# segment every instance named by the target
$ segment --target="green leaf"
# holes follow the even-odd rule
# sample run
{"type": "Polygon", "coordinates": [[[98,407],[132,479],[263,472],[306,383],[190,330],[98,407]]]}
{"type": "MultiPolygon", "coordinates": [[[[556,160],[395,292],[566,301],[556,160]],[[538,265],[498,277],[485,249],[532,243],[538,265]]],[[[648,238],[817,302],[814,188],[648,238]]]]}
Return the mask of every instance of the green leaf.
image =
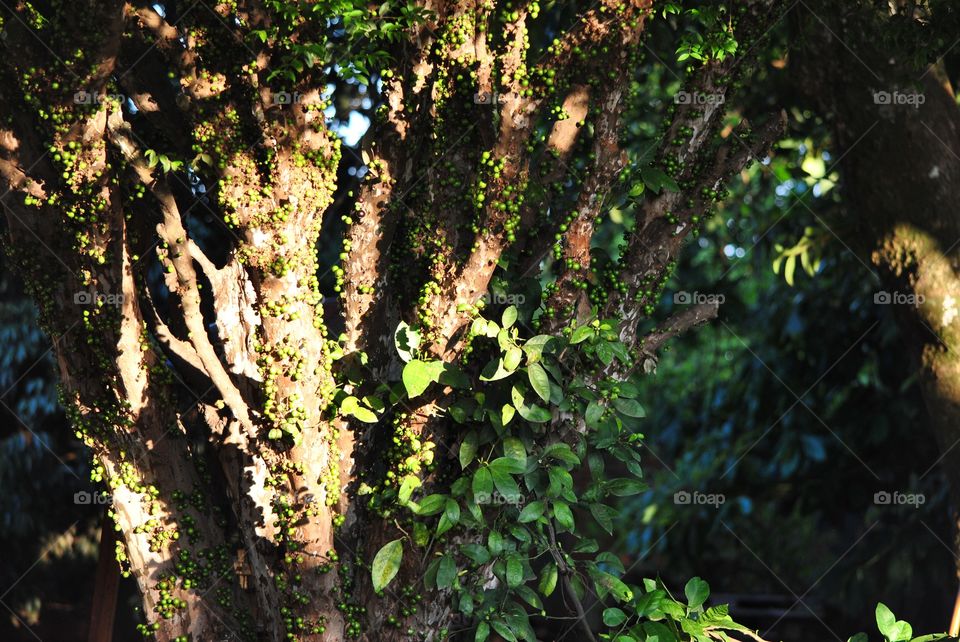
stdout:
{"type": "Polygon", "coordinates": [[[402,361],[409,363],[420,344],[421,339],[419,333],[414,330],[405,322],[401,321],[394,335],[395,345],[402,361]]]}
{"type": "Polygon", "coordinates": [[[608,608],[603,611],[603,616],[602,616],[604,624],[609,627],[618,627],[627,619],[627,615],[620,608],[608,608]]]}
{"type": "Polygon", "coordinates": [[[459,401],[449,406],[447,410],[452,419],[457,423],[461,424],[466,423],[468,419],[467,410],[459,401]]]}
{"type": "Polygon", "coordinates": [[[608,534],[612,534],[613,528],[613,524],[612,515],[614,511],[609,507],[603,504],[591,503],[589,506],[589,510],[594,518],[598,523],[608,534]]]}
{"type": "Polygon", "coordinates": [[[384,589],[396,575],[400,567],[403,554],[403,547],[401,539],[396,539],[383,546],[378,552],[374,558],[371,569],[373,587],[375,591],[380,591],[384,589]]]}
{"type": "Polygon", "coordinates": [[[570,344],[577,344],[582,342],[588,338],[595,335],[595,330],[589,325],[585,325],[577,328],[572,334],[570,340],[570,344]]]}
{"type": "Polygon", "coordinates": [[[444,512],[438,523],[437,532],[437,537],[448,531],[459,523],[461,511],[458,502],[448,498],[445,503],[444,512]]]}
{"type": "Polygon", "coordinates": [[[408,362],[404,367],[402,374],[402,380],[409,398],[415,398],[424,392],[430,384],[436,382],[439,378],[444,369],[444,364],[440,361],[425,362],[418,359],[415,359],[408,362]]]}
{"type": "Polygon", "coordinates": [[[723,624],[725,625],[733,622],[729,615],[729,609],[728,605],[718,605],[707,609],[698,617],[697,621],[706,626],[710,625],[723,624]]]}
{"type": "Polygon", "coordinates": [[[350,415],[363,422],[368,423],[375,423],[379,420],[374,412],[368,408],[361,406],[358,399],[353,396],[348,396],[342,401],[340,409],[343,414],[350,415]]]}
{"type": "Polygon", "coordinates": [[[420,516],[431,516],[440,513],[444,508],[447,498],[444,494],[432,494],[426,496],[419,502],[415,513],[420,516]]]}
{"type": "Polygon", "coordinates": [[[516,306],[511,305],[504,310],[501,321],[502,328],[510,328],[516,321],[518,317],[518,311],[516,306]]]}
{"type": "Polygon", "coordinates": [[[458,607],[460,612],[468,616],[472,615],[475,607],[472,596],[468,593],[465,593],[460,596],[458,607]]]}
{"type": "Polygon", "coordinates": [[[502,424],[505,426],[512,420],[515,415],[516,411],[515,407],[510,404],[504,404],[501,410],[501,414],[500,419],[502,424]]]}
{"type": "Polygon", "coordinates": [[[471,325],[470,334],[477,336],[486,336],[486,321],[482,318],[479,317],[474,319],[471,325]]]}
{"type": "Polygon", "coordinates": [[[472,485],[472,490],[475,498],[479,498],[486,497],[488,500],[493,491],[493,477],[489,468],[485,466],[476,470],[473,476],[472,485]]]}
{"type": "Polygon", "coordinates": [[[909,641],[912,637],[912,629],[911,625],[904,621],[897,620],[888,607],[882,603],[878,603],[876,610],[877,625],[879,630],[889,642],[904,642],[909,641]]]}
{"type": "Polygon", "coordinates": [[[545,513],[545,502],[541,500],[537,500],[526,505],[521,511],[518,517],[518,523],[529,523],[537,520],[545,513]]]}
{"type": "Polygon", "coordinates": [[[536,335],[525,342],[523,348],[529,364],[538,362],[541,358],[549,341],[556,339],[551,335],[536,335]]]}
{"type": "Polygon", "coordinates": [[[617,478],[605,483],[604,486],[605,491],[617,497],[623,497],[635,495],[647,489],[647,485],[634,479],[626,478],[617,478]]]}
{"type": "Polygon", "coordinates": [[[574,518],[571,510],[566,502],[558,501],[553,503],[553,511],[554,517],[559,525],[570,531],[574,531],[574,518]]]}
{"type": "Polygon", "coordinates": [[[520,491],[517,483],[510,474],[506,473],[501,469],[496,469],[491,466],[490,472],[494,483],[504,502],[511,504],[518,504],[520,501],[520,491]]]}
{"type": "Polygon", "coordinates": [[[527,366],[527,371],[530,382],[533,389],[542,400],[549,403],[551,391],[551,386],[548,375],[541,365],[536,362],[527,366]]]}
{"type": "Polygon", "coordinates": [[[425,524],[417,520],[413,525],[413,540],[415,545],[419,547],[426,547],[430,539],[430,534],[425,524]]]}
{"type": "Polygon", "coordinates": [[[595,567],[589,567],[588,570],[598,589],[598,593],[600,589],[611,594],[619,601],[630,601],[633,597],[633,592],[618,578],[595,567]]]}
{"type": "Polygon", "coordinates": [[[876,613],[876,620],[878,628],[881,634],[890,639],[896,622],[896,618],[889,608],[884,603],[878,603],[875,613],[876,613]]]}
{"type": "Polygon", "coordinates": [[[520,365],[523,357],[523,353],[522,349],[516,346],[511,346],[506,352],[503,358],[503,366],[505,370],[512,372],[520,365]]]}
{"type": "Polygon", "coordinates": [[[551,420],[552,416],[549,410],[535,404],[524,405],[516,408],[522,418],[531,423],[544,423],[551,420]]]}
{"type": "Polygon", "coordinates": [[[591,538],[592,539],[580,539],[572,549],[574,553],[596,553],[599,549],[599,545],[597,541],[591,538]]]}
{"type": "Polygon", "coordinates": [[[461,369],[454,365],[444,362],[442,371],[437,379],[440,383],[454,388],[467,389],[471,388],[472,383],[470,379],[461,369]]]}
{"type": "Polygon", "coordinates": [[[538,589],[542,595],[549,597],[553,592],[555,590],[558,579],[558,568],[555,563],[550,562],[542,569],[538,585],[538,589]]]}
{"type": "Polygon", "coordinates": [[[413,492],[421,483],[419,478],[415,475],[408,474],[403,477],[398,492],[398,500],[400,504],[406,504],[409,500],[413,492]]]}
{"type": "Polygon", "coordinates": [[[437,571],[437,575],[436,584],[438,589],[448,588],[452,587],[457,575],[457,566],[455,561],[451,555],[444,555],[441,559],[437,571]]]}
{"type": "Polygon", "coordinates": [[[488,623],[482,620],[478,625],[475,635],[474,642],[484,642],[488,639],[490,632],[490,627],[488,623]]]}
{"type": "Polygon", "coordinates": [[[526,471],[526,456],[522,460],[512,457],[499,457],[488,463],[491,469],[510,474],[520,474],[526,471]]]}
{"type": "Polygon", "coordinates": [[[710,592],[709,585],[705,581],[698,577],[692,577],[686,584],[684,590],[689,609],[696,609],[702,606],[708,597],[710,592]]]}
{"type": "Polygon", "coordinates": [[[511,400],[514,406],[519,409],[524,407],[525,405],[523,392],[515,385],[511,387],[511,400]]]}
{"type": "Polygon", "coordinates": [[[436,587],[436,577],[440,562],[440,558],[434,558],[428,565],[426,570],[422,579],[424,585],[427,589],[431,590],[436,587]]]}
{"type": "Polygon", "coordinates": [[[546,447],[543,451],[543,458],[553,458],[571,466],[579,465],[581,460],[572,450],[569,445],[563,442],[557,442],[546,447]]]}
{"type": "Polygon", "coordinates": [[[613,400],[614,408],[620,413],[626,416],[636,418],[642,418],[646,416],[643,407],[636,400],[619,397],[613,400]]]}
{"type": "Polygon", "coordinates": [[[557,466],[550,466],[548,470],[549,488],[549,492],[554,495],[562,494],[566,490],[572,488],[573,482],[572,475],[564,468],[557,466]]]}
{"type": "Polygon", "coordinates": [[[597,427],[606,408],[596,401],[591,401],[588,405],[585,412],[585,421],[588,427],[593,428],[597,427]]]}
{"type": "Polygon", "coordinates": [[[516,593],[526,602],[535,609],[539,610],[543,610],[543,604],[537,593],[525,584],[521,584],[515,588],[516,593]]]}
{"type": "Polygon", "coordinates": [[[477,453],[478,447],[478,434],[474,431],[469,431],[466,435],[460,445],[459,452],[459,461],[463,470],[473,461],[477,453]]]}
{"type": "Polygon", "coordinates": [[[510,526],[510,532],[514,539],[524,544],[528,544],[533,541],[528,529],[518,524],[516,525],[510,526]]]}
{"type": "Polygon", "coordinates": [[[895,624],[891,632],[892,633],[891,640],[893,642],[907,642],[911,640],[912,636],[912,628],[910,624],[899,619],[895,624]]]}
{"type": "Polygon", "coordinates": [[[497,530],[491,530],[488,535],[487,547],[492,555],[496,556],[501,554],[503,551],[504,542],[503,537],[497,530]]]}
{"type": "Polygon", "coordinates": [[[647,187],[656,193],[660,192],[661,188],[665,187],[670,191],[679,191],[679,186],[674,179],[657,168],[651,167],[641,168],[641,176],[647,187]]]}
{"type": "Polygon", "coordinates": [[[523,583],[523,565],[518,555],[512,554],[506,558],[506,577],[507,583],[510,588],[514,588],[523,583]]]}
{"type": "Polygon", "coordinates": [[[645,622],[643,625],[643,630],[646,642],[677,642],[678,638],[667,626],[660,622],[645,622]]]}
{"type": "Polygon", "coordinates": [[[511,375],[512,371],[504,367],[504,360],[501,358],[496,358],[487,363],[487,364],[483,369],[479,377],[481,381],[496,381],[507,377],[511,375]]]}
{"type": "Polygon", "coordinates": [[[490,623],[495,631],[505,640],[508,642],[517,642],[517,638],[504,620],[492,619],[490,623]]]}
{"type": "Polygon", "coordinates": [[[710,640],[706,635],[703,625],[697,621],[687,617],[683,617],[680,622],[682,630],[689,635],[695,640],[706,642],[710,640]]]}
{"type": "Polygon", "coordinates": [[[525,469],[527,456],[526,449],[522,441],[515,437],[506,437],[503,441],[504,456],[520,463],[525,469]]]}
{"type": "Polygon", "coordinates": [[[486,563],[491,559],[490,553],[485,546],[475,543],[461,545],[461,552],[478,566],[486,563]]]}
{"type": "Polygon", "coordinates": [[[605,365],[610,365],[612,362],[615,355],[612,346],[607,342],[600,342],[596,347],[596,354],[600,361],[605,365]]]}

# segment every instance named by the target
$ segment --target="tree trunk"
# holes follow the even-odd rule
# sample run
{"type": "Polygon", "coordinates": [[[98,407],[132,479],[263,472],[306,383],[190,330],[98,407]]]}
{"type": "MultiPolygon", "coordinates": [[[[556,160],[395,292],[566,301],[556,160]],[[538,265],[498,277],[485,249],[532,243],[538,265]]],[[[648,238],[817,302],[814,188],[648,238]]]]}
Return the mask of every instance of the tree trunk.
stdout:
{"type": "MultiPolygon", "coordinates": [[[[723,110],[682,104],[669,112],[656,160],[677,187],[638,206],[637,229],[624,243],[622,261],[605,277],[592,268],[590,249],[595,227],[629,178],[640,182],[625,145],[624,114],[654,3],[605,1],[580,13],[536,61],[527,52],[538,4],[429,1],[421,18],[393,13],[389,2],[365,17],[387,34],[394,25],[402,36],[355,35],[310,3],[240,1],[178,12],[167,2],[164,15],[124,2],[81,0],[68,6],[18,4],[4,31],[1,96],[0,176],[13,253],[55,343],[67,409],[79,435],[95,454],[95,475],[112,489],[112,518],[123,539],[117,556],[143,592],[148,632],[160,640],[435,640],[460,627],[449,590],[423,589],[422,577],[439,550],[458,557],[459,545],[487,537],[464,528],[410,551],[412,521],[400,481],[413,478],[421,492],[444,491],[457,473],[462,430],[448,419],[453,386],[442,379],[415,400],[404,395],[395,333],[401,322],[418,329],[420,359],[480,374],[470,361],[473,321],[498,269],[517,281],[541,273],[553,247],[556,282],[543,296],[541,330],[561,336],[596,313],[625,319],[619,360],[575,375],[592,387],[624,379],[649,363],[665,340],[714,316],[716,307],[696,307],[642,337],[639,329],[683,244],[721,192],[721,182],[766,149],[782,126],[777,117],[752,132],[745,122],[725,141],[723,110]],[[371,143],[364,149],[364,175],[344,222],[342,265],[334,268],[346,332],[340,341],[330,336],[319,286],[317,247],[336,193],[342,144],[324,120],[329,101],[321,94],[337,61],[374,39],[367,67],[382,63],[380,45],[394,56],[382,79],[371,143]],[[372,584],[371,564],[385,543],[400,539],[408,544],[395,580],[381,592],[372,584]],[[51,46],[38,49],[36,30],[51,46]]],[[[729,56],[707,62],[690,75],[687,90],[724,97],[749,70],[748,59],[729,56]]],[[[767,31],[778,2],[746,3],[721,23],[751,43],[767,31]]],[[[555,412],[536,445],[540,449],[581,438],[587,430],[582,413],[555,412]]],[[[501,586],[492,561],[470,572],[484,590],[501,586]]],[[[571,582],[574,565],[551,548],[571,582]]]]}
{"type": "Polygon", "coordinates": [[[842,218],[828,223],[880,278],[875,303],[891,303],[906,345],[918,367],[930,425],[943,453],[940,463],[948,481],[954,508],[960,506],[960,353],[960,321],[957,308],[960,289],[960,222],[956,205],[960,197],[960,115],[950,83],[936,66],[910,64],[918,52],[893,49],[885,42],[878,47],[874,35],[883,31],[883,22],[900,18],[857,9],[815,5],[812,9],[829,22],[827,30],[812,14],[803,21],[809,39],[797,71],[798,86],[805,88],[831,126],[835,138],[846,204],[842,218]]]}

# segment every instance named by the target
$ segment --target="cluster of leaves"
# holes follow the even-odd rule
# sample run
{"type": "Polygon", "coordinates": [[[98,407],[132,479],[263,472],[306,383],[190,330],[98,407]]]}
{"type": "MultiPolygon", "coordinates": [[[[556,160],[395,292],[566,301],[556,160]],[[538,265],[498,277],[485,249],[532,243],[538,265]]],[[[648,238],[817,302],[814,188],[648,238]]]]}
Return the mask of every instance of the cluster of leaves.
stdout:
{"type": "Polygon", "coordinates": [[[406,30],[425,21],[429,14],[425,8],[413,2],[383,2],[378,5],[354,0],[330,0],[312,3],[305,9],[303,4],[289,0],[270,0],[266,3],[277,19],[269,25],[250,32],[250,37],[255,41],[278,48],[282,52],[267,79],[271,82],[280,78],[294,87],[307,69],[334,61],[336,74],[343,79],[369,84],[371,75],[380,69],[390,60],[389,46],[400,41],[406,30]],[[306,25],[309,33],[309,38],[291,37],[304,29],[306,25]]]}
{"type": "MultiPolygon", "coordinates": [[[[876,610],[876,620],[879,631],[883,636],[885,642],[933,642],[942,640],[957,639],[945,634],[931,634],[913,637],[912,626],[905,621],[897,620],[892,611],[884,603],[878,603],[876,610]]],[[[848,639],[848,642],[869,642],[869,637],[864,633],[859,633],[848,639]]]]}
{"type": "Polygon", "coordinates": [[[450,592],[460,614],[475,620],[475,639],[482,642],[493,632],[508,641],[536,640],[529,617],[544,610],[543,601],[561,585],[566,596],[580,602],[588,597],[612,604],[603,611],[604,640],[726,640],[724,631],[749,631],[732,620],[724,606],[705,608],[710,589],[697,577],[686,584],[686,602],[676,599],[661,581],[647,578],[637,585],[624,581],[625,568],[617,555],[601,551],[598,541],[588,535],[590,521],[611,534],[616,514],[610,502],[643,492],[639,431],[645,413],[637,398],[640,392],[636,379],[618,382],[598,374],[617,360],[625,368],[632,362],[612,320],[596,320],[572,330],[564,337],[538,335],[522,339],[516,306],[505,308],[499,322],[477,316],[470,330],[475,349],[491,356],[475,378],[455,366],[416,357],[417,333],[404,325],[398,330],[398,348],[404,361],[402,384],[409,399],[426,394],[434,382],[464,390],[445,409],[454,424],[463,428],[458,450],[460,473],[448,484],[449,492],[418,492],[422,480],[411,474],[401,482],[396,500],[415,516],[412,532],[385,545],[371,563],[374,586],[382,591],[398,573],[405,546],[420,546],[429,562],[423,579],[427,588],[450,592]],[[608,461],[628,470],[625,477],[608,476],[608,461]]]}
{"type": "Polygon", "coordinates": [[[676,52],[678,62],[693,60],[703,62],[712,60],[721,61],[737,52],[738,45],[730,19],[730,13],[725,5],[691,7],[685,10],[675,3],[667,3],[663,10],[663,15],[674,14],[687,19],[688,24],[676,52]]]}

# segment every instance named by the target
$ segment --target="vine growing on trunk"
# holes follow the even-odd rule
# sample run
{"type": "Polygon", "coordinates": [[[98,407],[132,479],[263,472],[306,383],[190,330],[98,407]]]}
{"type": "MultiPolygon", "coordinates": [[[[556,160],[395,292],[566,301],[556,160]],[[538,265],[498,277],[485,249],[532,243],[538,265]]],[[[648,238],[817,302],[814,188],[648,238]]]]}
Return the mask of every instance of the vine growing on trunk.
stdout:
{"type": "Polygon", "coordinates": [[[707,606],[708,586],[694,577],[680,598],[658,579],[629,583],[619,556],[603,551],[591,532],[612,530],[617,515],[605,500],[641,491],[643,410],[635,398],[665,341],[715,316],[716,303],[697,304],[659,321],[657,303],[685,239],[698,234],[730,177],[766,153],[782,126],[776,112],[749,124],[734,102],[783,3],[767,0],[701,7],[641,0],[576,3],[506,0],[399,2],[233,0],[213,3],[21,0],[2,3],[0,176],[11,254],[24,276],[54,344],[62,378],[62,402],[112,496],[111,519],[123,538],[116,559],[137,580],[144,601],[143,633],[158,640],[439,640],[460,637],[535,640],[529,620],[557,590],[572,604],[580,635],[601,640],[726,640],[732,634],[760,639],[718,606],[707,606]],[[367,110],[373,121],[355,165],[334,124],[344,102],[367,110]],[[664,78],[665,62],[647,60],[653,29],[669,39],[684,77],[664,78]],[[672,104],[650,104],[647,91],[664,84],[677,94],[672,104]],[[603,631],[592,632],[584,616],[602,602],[603,631]],[[320,261],[332,238],[339,246],[338,261],[320,261]]]}

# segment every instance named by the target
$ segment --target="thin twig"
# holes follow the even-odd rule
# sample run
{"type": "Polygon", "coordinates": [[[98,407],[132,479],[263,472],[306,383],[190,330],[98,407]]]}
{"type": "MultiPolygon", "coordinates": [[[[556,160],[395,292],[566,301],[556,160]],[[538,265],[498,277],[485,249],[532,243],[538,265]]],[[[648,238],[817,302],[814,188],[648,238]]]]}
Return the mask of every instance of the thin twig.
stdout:
{"type": "Polygon", "coordinates": [[[551,543],[551,552],[557,564],[561,574],[565,593],[571,597],[578,615],[578,620],[589,642],[597,642],[597,641],[586,619],[586,613],[580,600],[576,594],[569,579],[569,575],[571,570],[565,559],[560,555],[557,543],[555,532],[552,524],[548,522],[547,527],[551,543]]]}

